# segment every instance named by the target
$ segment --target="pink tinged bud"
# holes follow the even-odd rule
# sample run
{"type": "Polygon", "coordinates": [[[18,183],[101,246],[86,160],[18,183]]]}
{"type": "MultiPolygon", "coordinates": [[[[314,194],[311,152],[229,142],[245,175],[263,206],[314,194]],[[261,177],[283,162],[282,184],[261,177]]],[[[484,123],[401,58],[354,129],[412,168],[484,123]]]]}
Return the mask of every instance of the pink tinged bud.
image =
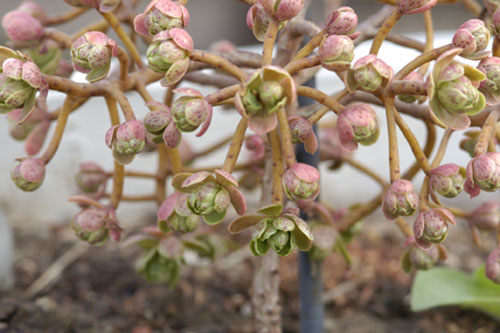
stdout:
{"type": "Polygon", "coordinates": [[[317,169],[309,165],[302,163],[296,163],[285,171],[282,178],[284,190],[288,198],[292,200],[307,199],[313,200],[318,196],[320,189],[319,183],[320,175],[317,169]]]}
{"type": "Polygon", "coordinates": [[[108,213],[107,209],[103,208],[97,208],[93,207],[84,209],[73,218],[72,227],[75,232],[77,237],[90,243],[91,244],[99,243],[107,239],[108,234],[108,230],[106,226],[108,218],[108,213]]]}
{"type": "Polygon", "coordinates": [[[492,281],[498,284],[500,284],[500,247],[498,247],[491,252],[486,260],[485,269],[485,275],[492,281]]]}
{"type": "Polygon", "coordinates": [[[143,149],[145,145],[146,130],[140,121],[136,120],[129,120],[124,123],[118,126],[117,130],[114,144],[114,148],[118,154],[135,154],[140,153],[143,149]]]}
{"type": "Polygon", "coordinates": [[[256,39],[262,43],[265,39],[266,35],[269,24],[272,20],[272,17],[268,15],[266,11],[259,2],[250,7],[247,13],[246,20],[247,25],[252,31],[256,39]]]}
{"type": "Polygon", "coordinates": [[[307,120],[301,117],[294,116],[289,118],[290,129],[292,136],[292,142],[296,144],[303,143],[306,151],[311,154],[314,154],[318,147],[318,142],[313,130],[312,124],[307,120]]]}
{"type": "Polygon", "coordinates": [[[500,58],[496,57],[489,57],[482,60],[479,64],[477,68],[485,74],[486,78],[480,82],[479,86],[479,90],[485,95],[487,104],[491,105],[495,104],[499,101],[500,93],[500,58]]]}
{"type": "Polygon", "coordinates": [[[388,220],[393,220],[400,216],[408,216],[413,215],[418,205],[418,196],[413,187],[412,183],[407,180],[401,179],[393,181],[386,193],[382,205],[382,209],[385,216],[388,220]]]}
{"type": "Polygon", "coordinates": [[[84,162],[79,165],[79,169],[75,177],[75,181],[77,185],[79,190],[84,193],[94,193],[98,192],[104,188],[108,177],[106,173],[97,163],[93,162],[84,162]]]}
{"type": "Polygon", "coordinates": [[[480,52],[487,47],[490,37],[490,32],[485,26],[483,21],[478,19],[472,19],[467,21],[459,27],[456,33],[454,34],[452,43],[453,47],[462,48],[463,50],[461,53],[462,56],[473,60],[478,60],[487,57],[490,52],[488,51],[480,52]]]}
{"type": "Polygon", "coordinates": [[[445,197],[449,198],[453,198],[462,192],[464,186],[465,178],[465,169],[455,164],[445,164],[441,166],[436,168],[431,171],[431,175],[429,181],[429,185],[433,196],[435,191],[436,192],[445,197]]]}
{"type": "Polygon", "coordinates": [[[498,229],[500,218],[500,203],[494,201],[490,201],[483,204],[471,212],[467,219],[470,225],[484,231],[493,231],[498,229]]]}
{"type": "Polygon", "coordinates": [[[359,59],[348,72],[346,76],[346,85],[350,92],[360,89],[371,92],[375,91],[381,87],[384,88],[391,82],[393,76],[393,72],[392,68],[372,54],[359,59]]]}
{"type": "Polygon", "coordinates": [[[185,30],[177,28],[172,28],[174,29],[162,31],[155,35],[147,50],[148,65],[153,71],[166,74],[162,81],[162,85],[166,86],[174,84],[180,81],[189,68],[189,56],[193,49],[193,41],[190,35],[185,30]]]}
{"type": "Polygon", "coordinates": [[[16,10],[7,13],[2,20],[2,25],[9,39],[17,46],[23,47],[36,45],[41,42],[41,40],[44,34],[44,29],[40,21],[25,11],[20,10],[16,10]]]}
{"type": "Polygon", "coordinates": [[[433,267],[439,258],[439,251],[437,246],[431,246],[427,249],[423,249],[413,244],[407,252],[409,263],[411,267],[417,270],[427,270],[433,267]]]}
{"type": "Polygon", "coordinates": [[[212,106],[208,103],[200,92],[194,89],[188,88],[179,88],[173,91],[184,95],[180,97],[172,104],[172,117],[179,131],[184,132],[191,132],[197,129],[202,124],[204,124],[197,136],[200,136],[204,134],[210,124],[212,116],[212,106]]]}
{"type": "Polygon", "coordinates": [[[500,188],[500,153],[492,152],[487,152],[489,153],[482,154],[471,160],[467,165],[466,172],[465,191],[470,194],[471,198],[477,196],[481,190],[492,192],[500,188]]]}
{"type": "Polygon", "coordinates": [[[291,19],[299,14],[303,7],[303,0],[258,0],[260,4],[264,7],[268,14],[279,22],[286,21],[291,19]]]}
{"type": "Polygon", "coordinates": [[[365,104],[354,104],[341,111],[337,121],[337,126],[340,143],[344,146],[344,148],[350,151],[357,149],[359,143],[363,145],[371,145],[377,141],[379,134],[379,127],[376,114],[372,108],[365,104]]]}
{"type": "Polygon", "coordinates": [[[432,8],[436,5],[437,1],[438,0],[397,0],[396,2],[398,8],[400,12],[406,15],[408,15],[425,12],[426,11],[432,8]]]}
{"type": "Polygon", "coordinates": [[[343,36],[331,35],[324,40],[321,44],[319,50],[319,54],[321,65],[325,68],[332,71],[341,71],[346,70],[350,68],[350,64],[354,56],[354,44],[352,40],[347,36],[343,36]]]}
{"type": "Polygon", "coordinates": [[[93,31],[85,34],[77,39],[73,44],[71,48],[71,55],[74,69],[83,73],[87,73],[86,79],[90,82],[95,82],[105,78],[110,71],[111,57],[117,55],[118,49],[117,43],[113,40],[109,38],[103,33],[97,31],[93,31]]]}
{"type": "Polygon", "coordinates": [[[183,28],[187,27],[189,20],[189,13],[185,7],[169,0],[152,0],[146,8],[144,13],[138,15],[134,20],[134,25],[135,31],[144,36],[153,36],[162,31],[169,30],[173,28],[183,28]]]}
{"type": "Polygon", "coordinates": [[[12,171],[11,174],[11,178],[17,187],[24,191],[30,192],[34,191],[39,188],[42,184],[45,176],[45,163],[42,159],[36,158],[30,158],[22,160],[12,171]]]}
{"type": "Polygon", "coordinates": [[[447,236],[448,232],[448,223],[455,225],[456,223],[453,214],[444,208],[433,208],[421,212],[415,221],[413,227],[415,237],[417,245],[423,248],[428,248],[433,244],[437,244],[443,242],[447,236]]]}
{"type": "Polygon", "coordinates": [[[488,11],[491,15],[494,15],[494,12],[495,14],[497,9],[500,5],[500,0],[483,0],[485,6],[488,11]]]}
{"type": "Polygon", "coordinates": [[[354,40],[360,34],[355,32],[357,28],[358,20],[358,16],[351,7],[343,6],[332,12],[328,17],[325,26],[325,31],[330,35],[345,35],[354,40]]]}
{"type": "Polygon", "coordinates": [[[26,1],[22,3],[17,7],[17,10],[25,12],[29,14],[39,21],[44,25],[48,18],[45,11],[44,10],[39,4],[33,1],[26,1]]]}

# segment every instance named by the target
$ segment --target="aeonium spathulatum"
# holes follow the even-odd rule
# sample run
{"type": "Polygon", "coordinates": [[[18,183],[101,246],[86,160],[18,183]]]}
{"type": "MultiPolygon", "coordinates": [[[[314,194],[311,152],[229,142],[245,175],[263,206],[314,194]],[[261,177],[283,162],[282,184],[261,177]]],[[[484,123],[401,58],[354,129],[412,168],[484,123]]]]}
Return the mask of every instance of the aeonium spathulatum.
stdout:
{"type": "Polygon", "coordinates": [[[276,113],[279,109],[292,104],[296,98],[296,89],[294,81],[288,72],[276,66],[265,66],[255,72],[247,82],[240,89],[235,97],[235,105],[242,116],[248,118],[248,127],[257,134],[265,134],[273,130],[277,124],[277,118],[276,113]]]}
{"type": "Polygon", "coordinates": [[[305,251],[310,250],[312,243],[312,234],[308,225],[298,215],[300,211],[296,208],[285,208],[284,210],[282,205],[273,204],[262,208],[257,212],[262,214],[247,215],[240,217],[233,221],[229,227],[229,231],[233,233],[237,233],[253,226],[257,226],[250,243],[251,252],[255,255],[264,255],[271,247],[281,256],[285,256],[289,254],[296,248],[305,251]]]}
{"type": "Polygon", "coordinates": [[[215,170],[215,177],[210,173],[205,171],[194,173],[180,173],[175,176],[172,181],[172,186],[179,192],[189,194],[187,201],[187,205],[194,214],[200,215],[207,224],[216,224],[222,221],[226,214],[228,208],[231,203],[239,215],[245,214],[246,210],[246,204],[243,196],[238,188],[238,183],[232,175],[222,170],[215,170]]]}
{"type": "Polygon", "coordinates": [[[428,76],[427,83],[427,90],[430,102],[430,106],[431,116],[436,123],[454,130],[462,130],[470,127],[470,120],[468,116],[476,114],[483,110],[486,104],[485,97],[478,89],[479,82],[485,79],[485,75],[480,71],[468,65],[463,64],[453,63],[453,58],[463,51],[459,48],[454,48],[444,53],[437,59],[432,73],[428,76]]]}

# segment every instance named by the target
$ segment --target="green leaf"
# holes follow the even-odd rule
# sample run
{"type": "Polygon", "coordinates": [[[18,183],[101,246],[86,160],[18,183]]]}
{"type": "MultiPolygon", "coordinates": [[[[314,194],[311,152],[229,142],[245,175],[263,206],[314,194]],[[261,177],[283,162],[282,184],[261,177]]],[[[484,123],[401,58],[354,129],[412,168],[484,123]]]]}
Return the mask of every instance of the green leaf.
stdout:
{"type": "Polygon", "coordinates": [[[442,306],[460,306],[473,308],[486,313],[500,320],[500,286],[487,279],[484,273],[484,268],[480,268],[471,276],[460,271],[447,268],[434,268],[430,270],[418,272],[412,286],[411,297],[411,307],[413,311],[420,311],[442,306]]]}

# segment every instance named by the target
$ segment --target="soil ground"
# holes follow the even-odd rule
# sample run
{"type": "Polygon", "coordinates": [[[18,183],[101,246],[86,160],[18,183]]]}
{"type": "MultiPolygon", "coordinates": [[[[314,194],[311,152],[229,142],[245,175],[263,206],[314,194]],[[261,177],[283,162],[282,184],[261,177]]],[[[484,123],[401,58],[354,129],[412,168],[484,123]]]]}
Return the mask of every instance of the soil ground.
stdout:
{"type": "MultiPolygon", "coordinates": [[[[134,272],[133,265],[138,253],[133,250],[120,250],[115,244],[93,247],[68,267],[54,286],[34,299],[22,299],[23,291],[59,257],[73,246],[75,239],[64,227],[43,231],[16,230],[17,251],[15,264],[17,280],[14,290],[0,293],[0,333],[27,332],[97,332],[101,333],[116,332],[150,333],[155,332],[227,332],[244,333],[253,331],[249,290],[252,277],[252,257],[245,257],[239,263],[225,268],[204,263],[183,269],[181,283],[174,289],[148,283],[134,272]]],[[[355,262],[349,269],[339,253],[327,257],[324,272],[325,289],[328,300],[326,311],[326,332],[371,332],[500,332],[500,324],[487,316],[475,311],[455,308],[443,308],[421,313],[411,313],[408,303],[412,276],[405,274],[400,267],[400,257],[403,250],[401,237],[394,230],[377,232],[369,229],[347,246],[355,262]]],[[[284,332],[298,332],[297,255],[293,254],[280,261],[281,292],[284,332]]],[[[466,229],[459,229],[452,237],[449,264],[469,270],[482,262],[486,250],[473,248],[466,229]]]]}

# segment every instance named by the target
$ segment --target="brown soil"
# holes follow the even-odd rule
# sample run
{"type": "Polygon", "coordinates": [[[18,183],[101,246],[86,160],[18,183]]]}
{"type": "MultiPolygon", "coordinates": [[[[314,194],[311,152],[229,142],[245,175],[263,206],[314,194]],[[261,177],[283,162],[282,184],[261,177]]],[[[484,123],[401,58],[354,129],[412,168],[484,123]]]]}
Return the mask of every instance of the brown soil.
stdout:
{"type": "MultiPolygon", "coordinates": [[[[17,282],[14,290],[0,293],[0,332],[103,332],[127,332],[140,333],[163,332],[253,332],[249,291],[252,273],[252,261],[250,257],[229,269],[216,269],[208,265],[184,268],[181,283],[174,289],[148,283],[134,272],[133,265],[137,252],[120,250],[113,245],[92,248],[65,271],[58,282],[44,294],[34,299],[22,299],[22,292],[55,260],[71,247],[74,240],[67,236],[67,231],[55,229],[44,233],[16,230],[16,240],[19,248],[16,257],[17,282]]],[[[401,271],[399,261],[402,250],[400,237],[391,233],[384,236],[359,237],[347,247],[356,262],[349,270],[340,255],[334,254],[328,258],[324,273],[325,288],[330,298],[326,311],[326,332],[336,332],[500,332],[500,325],[487,316],[474,311],[451,308],[440,309],[417,314],[411,312],[408,305],[411,277],[401,271]]],[[[298,332],[297,255],[293,254],[281,260],[280,272],[282,281],[282,292],[284,332],[298,332]]]]}

